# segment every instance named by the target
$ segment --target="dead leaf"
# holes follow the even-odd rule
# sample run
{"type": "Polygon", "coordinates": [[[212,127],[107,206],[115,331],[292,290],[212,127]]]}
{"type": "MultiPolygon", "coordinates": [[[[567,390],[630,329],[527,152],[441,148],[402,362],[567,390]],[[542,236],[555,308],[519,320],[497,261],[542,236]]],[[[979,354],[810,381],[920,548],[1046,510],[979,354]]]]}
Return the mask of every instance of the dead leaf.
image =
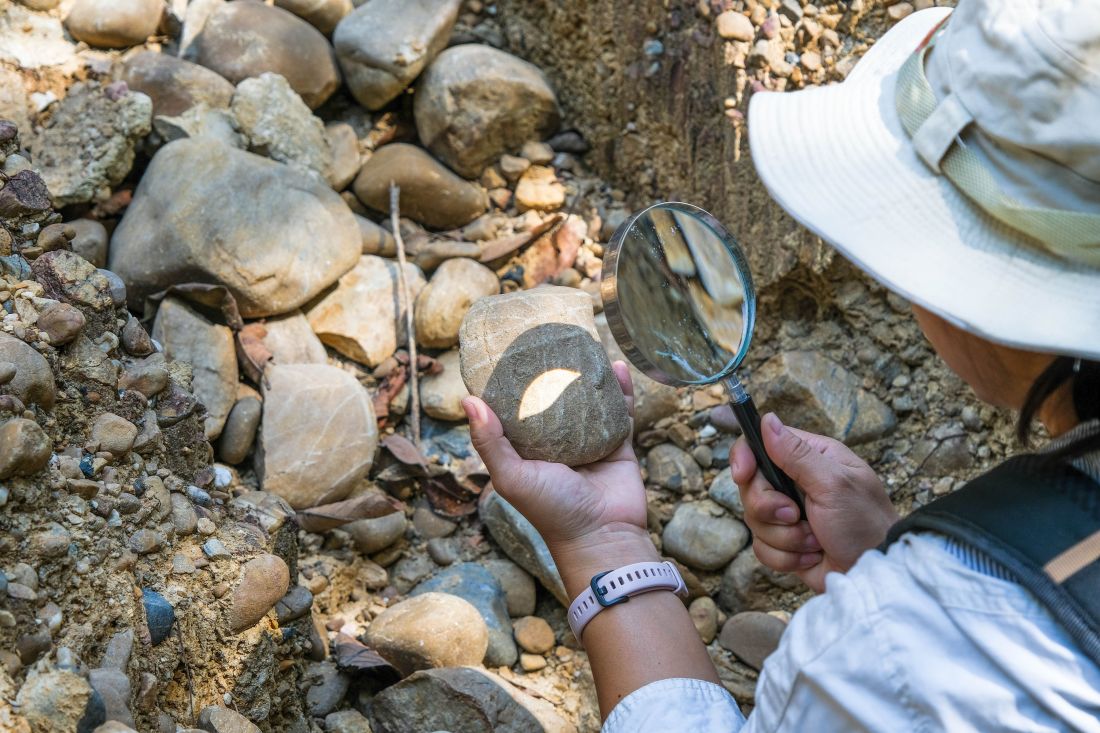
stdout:
{"type": "Polygon", "coordinates": [[[381,442],[383,447],[387,449],[397,460],[406,465],[413,466],[418,466],[427,471],[427,460],[421,452],[412,441],[398,434],[394,433],[385,437],[381,442]]]}
{"type": "Polygon", "coordinates": [[[336,638],[335,646],[336,664],[343,671],[357,677],[364,676],[380,683],[384,686],[388,686],[398,682],[401,678],[400,672],[373,649],[347,634],[339,633],[336,638]]]}
{"type": "Polygon", "coordinates": [[[268,363],[273,359],[273,355],[263,342],[263,338],[267,333],[266,329],[263,324],[254,322],[246,325],[236,333],[235,343],[239,363],[246,376],[255,383],[259,384],[268,363]]]}
{"type": "Polygon", "coordinates": [[[307,532],[320,533],[360,519],[375,518],[402,511],[404,506],[396,500],[381,492],[365,493],[347,500],[305,509],[297,512],[296,516],[299,526],[307,532]]]}
{"type": "Polygon", "coordinates": [[[433,510],[444,516],[455,518],[466,516],[475,512],[482,489],[472,481],[461,481],[449,472],[425,479],[423,485],[424,491],[433,510]]]}

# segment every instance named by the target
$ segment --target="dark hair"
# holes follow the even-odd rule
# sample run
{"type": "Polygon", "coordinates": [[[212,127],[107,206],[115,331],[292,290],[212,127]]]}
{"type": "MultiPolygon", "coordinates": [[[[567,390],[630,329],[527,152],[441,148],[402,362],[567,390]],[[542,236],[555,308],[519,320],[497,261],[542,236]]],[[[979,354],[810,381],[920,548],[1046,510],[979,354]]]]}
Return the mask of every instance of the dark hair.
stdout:
{"type": "MultiPolygon", "coordinates": [[[[1100,362],[1059,355],[1038,377],[1030,388],[1020,412],[1017,428],[1017,436],[1024,445],[1028,445],[1033,421],[1038,411],[1047,399],[1068,381],[1072,382],[1072,403],[1079,421],[1084,422],[1100,418],[1100,362]]],[[[1049,454],[1050,459],[1067,460],[1100,449],[1100,433],[1076,440],[1049,454]]]]}

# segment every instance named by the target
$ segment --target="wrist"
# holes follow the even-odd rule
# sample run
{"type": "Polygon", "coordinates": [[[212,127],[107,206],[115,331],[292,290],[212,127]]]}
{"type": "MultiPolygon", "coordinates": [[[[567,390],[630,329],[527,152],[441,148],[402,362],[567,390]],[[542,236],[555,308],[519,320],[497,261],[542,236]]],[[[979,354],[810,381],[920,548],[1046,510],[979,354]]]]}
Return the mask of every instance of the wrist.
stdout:
{"type": "Polygon", "coordinates": [[[637,562],[660,561],[660,556],[646,530],[638,526],[624,523],[615,523],[570,540],[556,543],[549,547],[570,598],[577,596],[587,587],[593,575],[637,562]]]}

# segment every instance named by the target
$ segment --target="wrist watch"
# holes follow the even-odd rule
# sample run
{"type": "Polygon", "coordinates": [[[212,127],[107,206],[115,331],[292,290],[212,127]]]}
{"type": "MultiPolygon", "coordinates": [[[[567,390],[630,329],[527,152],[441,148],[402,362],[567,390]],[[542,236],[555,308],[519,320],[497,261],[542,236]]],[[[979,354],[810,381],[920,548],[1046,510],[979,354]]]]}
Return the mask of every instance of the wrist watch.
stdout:
{"type": "Polygon", "coordinates": [[[687,596],[687,588],[677,568],[670,561],[658,562],[640,562],[597,574],[592,577],[589,587],[572,602],[568,610],[568,621],[575,636],[582,645],[581,635],[586,625],[605,608],[629,601],[630,597],[657,590],[669,590],[682,597],[687,596]]]}

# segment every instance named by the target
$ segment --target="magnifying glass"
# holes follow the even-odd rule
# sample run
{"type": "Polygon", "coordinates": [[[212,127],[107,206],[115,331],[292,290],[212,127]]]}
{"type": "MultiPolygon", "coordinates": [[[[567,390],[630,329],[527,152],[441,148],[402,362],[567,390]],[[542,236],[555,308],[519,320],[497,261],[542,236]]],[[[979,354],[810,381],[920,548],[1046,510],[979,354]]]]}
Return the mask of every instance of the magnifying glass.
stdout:
{"type": "Polygon", "coordinates": [[[731,234],[709,213],[688,203],[659,203],[634,215],[620,226],[604,250],[601,293],[608,325],[621,350],[638,369],[656,381],[673,386],[722,383],[729,394],[731,408],[755,456],[759,468],[771,485],[795,501],[805,519],[804,500],[789,477],[774,465],[764,449],[759,412],[735,372],[748,351],[755,320],[756,298],[746,257],[731,234]]]}

